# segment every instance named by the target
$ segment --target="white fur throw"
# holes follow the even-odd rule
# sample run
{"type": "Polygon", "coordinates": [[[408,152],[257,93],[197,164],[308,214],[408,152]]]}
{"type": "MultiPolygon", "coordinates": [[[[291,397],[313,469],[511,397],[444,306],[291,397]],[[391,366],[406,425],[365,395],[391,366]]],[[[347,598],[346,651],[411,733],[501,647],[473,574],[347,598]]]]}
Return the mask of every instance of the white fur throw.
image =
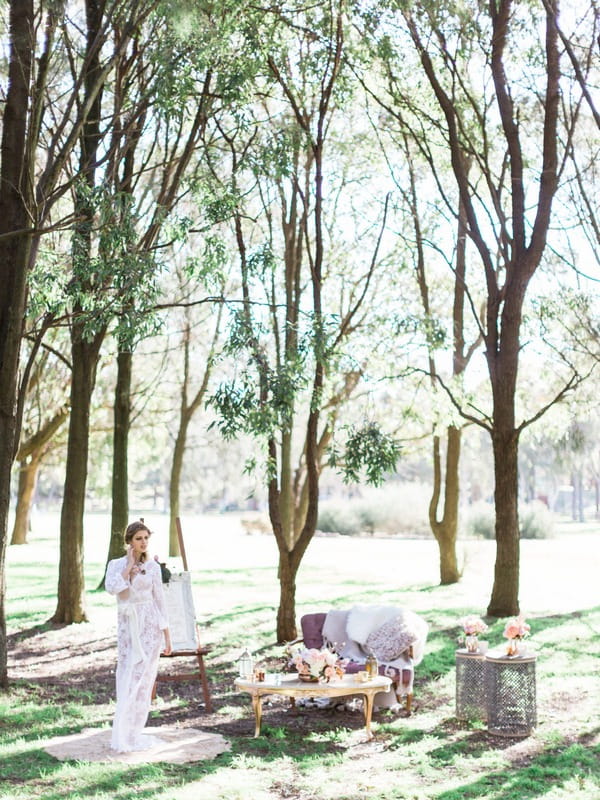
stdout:
{"type": "Polygon", "coordinates": [[[349,639],[353,640],[362,645],[365,644],[370,634],[390,619],[398,616],[400,610],[396,607],[365,605],[357,605],[350,609],[346,626],[349,639]]]}
{"type": "Polygon", "coordinates": [[[339,655],[343,658],[356,661],[360,661],[364,659],[365,655],[358,644],[350,639],[347,629],[348,610],[336,610],[334,609],[327,612],[322,632],[323,634],[324,644],[332,646],[339,655]]]}

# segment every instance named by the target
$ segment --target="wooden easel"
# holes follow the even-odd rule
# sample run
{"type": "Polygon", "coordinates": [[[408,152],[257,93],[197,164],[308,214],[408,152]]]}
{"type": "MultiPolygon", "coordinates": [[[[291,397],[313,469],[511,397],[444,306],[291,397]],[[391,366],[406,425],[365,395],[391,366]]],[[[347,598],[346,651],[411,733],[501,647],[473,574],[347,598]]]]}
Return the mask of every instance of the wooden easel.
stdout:
{"type": "MultiPolygon", "coordinates": [[[[199,626],[196,622],[196,633],[197,645],[195,649],[176,650],[167,656],[161,653],[161,658],[193,657],[197,659],[198,667],[198,672],[184,673],[157,675],[152,692],[152,699],[156,698],[157,683],[161,682],[178,680],[181,681],[199,679],[201,684],[204,698],[205,710],[210,713],[212,710],[212,705],[208,681],[203,656],[209,653],[211,649],[209,646],[202,646],[200,642],[199,626]]],[[[178,516],[176,519],[176,526],[180,550],[184,571],[188,572],[188,566],[180,519],[178,516]]]]}

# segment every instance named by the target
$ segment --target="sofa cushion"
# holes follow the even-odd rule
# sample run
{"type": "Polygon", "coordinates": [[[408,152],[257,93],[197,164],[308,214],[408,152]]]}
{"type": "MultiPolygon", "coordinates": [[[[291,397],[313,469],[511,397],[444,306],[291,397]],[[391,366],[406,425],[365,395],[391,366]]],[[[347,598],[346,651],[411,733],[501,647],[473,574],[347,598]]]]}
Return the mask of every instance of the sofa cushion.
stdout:
{"type": "Polygon", "coordinates": [[[373,652],[379,661],[387,662],[394,661],[403,653],[417,640],[418,636],[412,627],[408,625],[403,616],[399,615],[387,621],[369,635],[365,643],[365,649],[373,652]]]}

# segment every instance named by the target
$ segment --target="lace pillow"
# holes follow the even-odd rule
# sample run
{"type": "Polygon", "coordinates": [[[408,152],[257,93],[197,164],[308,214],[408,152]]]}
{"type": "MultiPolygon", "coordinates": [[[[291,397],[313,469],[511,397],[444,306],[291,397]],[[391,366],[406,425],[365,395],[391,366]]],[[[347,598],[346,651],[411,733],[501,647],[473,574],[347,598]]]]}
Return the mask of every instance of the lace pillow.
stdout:
{"type": "Polygon", "coordinates": [[[372,651],[381,662],[387,662],[394,661],[416,641],[419,636],[407,625],[402,616],[398,616],[387,621],[369,635],[365,643],[365,648],[368,652],[372,651]]]}

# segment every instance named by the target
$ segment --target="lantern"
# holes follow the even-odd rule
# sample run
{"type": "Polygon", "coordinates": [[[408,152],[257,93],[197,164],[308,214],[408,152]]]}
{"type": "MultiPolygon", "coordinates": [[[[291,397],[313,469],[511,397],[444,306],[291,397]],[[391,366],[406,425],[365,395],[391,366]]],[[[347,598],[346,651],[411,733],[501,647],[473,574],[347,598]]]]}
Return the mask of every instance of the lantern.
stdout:
{"type": "Polygon", "coordinates": [[[251,654],[246,647],[241,654],[238,663],[238,668],[239,678],[248,679],[252,677],[253,673],[254,662],[251,654]]]}

